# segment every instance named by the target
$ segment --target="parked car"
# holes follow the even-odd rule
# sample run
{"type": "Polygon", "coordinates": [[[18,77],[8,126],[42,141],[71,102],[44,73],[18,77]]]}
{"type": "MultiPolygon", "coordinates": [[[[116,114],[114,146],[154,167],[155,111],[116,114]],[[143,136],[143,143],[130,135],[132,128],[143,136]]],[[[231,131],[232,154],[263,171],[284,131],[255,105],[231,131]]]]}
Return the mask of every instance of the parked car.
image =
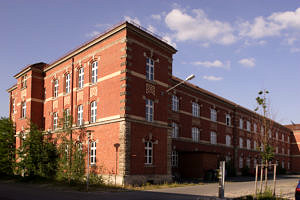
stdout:
{"type": "Polygon", "coordinates": [[[299,181],[295,191],[295,200],[300,200],[300,179],[299,181]]]}

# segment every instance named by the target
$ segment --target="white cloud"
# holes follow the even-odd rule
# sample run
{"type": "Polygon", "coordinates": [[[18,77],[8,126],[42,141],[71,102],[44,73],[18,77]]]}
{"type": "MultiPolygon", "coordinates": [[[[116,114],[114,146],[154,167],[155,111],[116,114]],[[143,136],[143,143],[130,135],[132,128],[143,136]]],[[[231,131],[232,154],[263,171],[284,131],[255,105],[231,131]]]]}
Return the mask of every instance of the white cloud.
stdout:
{"type": "Polygon", "coordinates": [[[94,37],[100,34],[100,32],[96,31],[92,31],[91,33],[87,33],[86,36],[89,37],[94,37]]]}
{"type": "Polygon", "coordinates": [[[124,16],[124,20],[135,23],[135,24],[140,25],[141,25],[140,20],[136,17],[132,18],[128,16],[124,16]]]}
{"type": "Polygon", "coordinates": [[[241,65],[242,65],[246,67],[247,67],[251,68],[255,66],[255,59],[253,58],[245,58],[238,61],[241,65]]]}
{"type": "Polygon", "coordinates": [[[281,35],[283,31],[293,29],[299,32],[300,28],[300,8],[298,8],[295,12],[291,11],[283,12],[278,12],[274,13],[267,17],[261,17],[263,16],[256,17],[252,23],[248,21],[243,22],[239,24],[240,30],[240,36],[245,37],[249,37],[255,39],[257,39],[270,36],[279,36],[281,35]]]}
{"type": "Polygon", "coordinates": [[[173,31],[175,32],[173,36],[176,40],[180,41],[184,41],[189,40],[198,41],[196,40],[207,42],[209,41],[215,43],[226,45],[234,43],[236,41],[236,37],[233,34],[233,29],[229,23],[219,21],[215,20],[210,20],[206,15],[201,9],[196,9],[192,10],[193,16],[177,8],[172,10],[166,15],[165,20],[166,25],[173,31]]]}
{"type": "Polygon", "coordinates": [[[155,14],[151,15],[151,17],[152,19],[160,21],[161,19],[161,15],[159,14],[155,14]]]}
{"type": "Polygon", "coordinates": [[[192,62],[193,65],[198,66],[203,66],[209,68],[219,68],[230,69],[230,61],[226,61],[226,63],[224,63],[219,60],[214,60],[216,61],[200,61],[192,62]]]}
{"type": "Polygon", "coordinates": [[[203,76],[203,79],[210,81],[218,81],[223,80],[223,77],[209,76],[203,76]]]}

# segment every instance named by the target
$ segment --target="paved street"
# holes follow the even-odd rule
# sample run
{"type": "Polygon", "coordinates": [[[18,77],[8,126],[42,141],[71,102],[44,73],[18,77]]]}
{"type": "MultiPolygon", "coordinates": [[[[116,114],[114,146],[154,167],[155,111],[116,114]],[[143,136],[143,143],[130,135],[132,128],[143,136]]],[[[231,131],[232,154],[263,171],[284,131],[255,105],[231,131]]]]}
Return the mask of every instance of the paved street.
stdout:
{"type": "MultiPolygon", "coordinates": [[[[49,188],[42,185],[36,185],[20,183],[10,183],[2,181],[0,184],[0,200],[16,200],[20,199],[25,200],[51,200],[55,199],[74,200],[94,200],[98,199],[105,200],[120,200],[118,199],[127,200],[131,199],[133,200],[142,199],[149,200],[160,199],[164,200],[171,199],[182,199],[186,200],[207,199],[210,197],[215,197],[217,194],[217,184],[215,183],[201,185],[154,190],[150,191],[135,191],[113,192],[93,192],[85,193],[87,192],[68,191],[49,188]]],[[[226,182],[225,195],[227,197],[236,197],[253,193],[254,189],[254,181],[241,181],[237,182],[233,181],[231,182],[226,182]]],[[[294,192],[297,182],[300,178],[300,176],[287,176],[283,178],[280,178],[277,182],[277,194],[293,199],[294,192]]],[[[270,181],[269,185],[271,185],[270,181]]]]}

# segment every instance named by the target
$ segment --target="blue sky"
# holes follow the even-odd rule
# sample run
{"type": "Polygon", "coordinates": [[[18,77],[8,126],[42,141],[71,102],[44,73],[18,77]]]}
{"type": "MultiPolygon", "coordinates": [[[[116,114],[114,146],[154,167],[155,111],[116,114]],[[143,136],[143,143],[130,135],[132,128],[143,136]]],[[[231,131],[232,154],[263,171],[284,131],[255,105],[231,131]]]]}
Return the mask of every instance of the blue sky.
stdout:
{"type": "Polygon", "coordinates": [[[110,27],[124,20],[131,20],[159,35],[175,46],[178,51],[174,56],[173,67],[173,74],[183,79],[193,73],[197,76],[191,82],[205,89],[215,93],[253,111],[256,105],[255,99],[258,91],[265,88],[270,91],[271,117],[280,123],[289,124],[291,120],[296,123],[300,123],[300,1],[296,0],[247,0],[219,0],[161,1],[123,0],[97,1],[87,0],[83,1],[69,0],[35,1],[29,0],[17,1],[0,1],[0,65],[2,72],[0,83],[1,90],[0,101],[0,116],[8,116],[8,95],[6,90],[16,82],[13,77],[18,71],[28,64],[42,61],[49,63],[110,27]]]}

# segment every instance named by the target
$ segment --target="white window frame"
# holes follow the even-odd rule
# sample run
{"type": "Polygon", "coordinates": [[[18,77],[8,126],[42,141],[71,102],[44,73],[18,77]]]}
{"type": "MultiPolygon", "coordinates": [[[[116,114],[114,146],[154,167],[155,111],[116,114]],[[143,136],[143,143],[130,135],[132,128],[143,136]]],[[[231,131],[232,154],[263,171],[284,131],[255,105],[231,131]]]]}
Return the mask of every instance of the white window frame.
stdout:
{"type": "Polygon", "coordinates": [[[70,116],[70,109],[68,108],[64,110],[64,123],[66,127],[69,127],[69,123],[70,119],[69,120],[70,116]]]}
{"type": "Polygon", "coordinates": [[[243,148],[243,138],[240,137],[239,140],[239,147],[242,148],[243,148]]]}
{"type": "Polygon", "coordinates": [[[251,143],[250,139],[247,139],[247,149],[251,149],[251,143]]]}
{"type": "Polygon", "coordinates": [[[24,101],[22,102],[21,113],[21,118],[26,118],[26,101],[24,101]]]}
{"type": "Polygon", "coordinates": [[[178,136],[179,128],[177,123],[173,122],[172,123],[172,138],[177,138],[178,136]]]}
{"type": "Polygon", "coordinates": [[[146,120],[150,122],[153,122],[154,114],[154,104],[153,100],[149,99],[146,99],[146,120]]]}
{"type": "Polygon", "coordinates": [[[171,156],[171,166],[174,167],[178,167],[178,152],[176,151],[172,151],[171,156]]]}
{"type": "Polygon", "coordinates": [[[95,61],[92,63],[91,72],[91,80],[92,84],[93,84],[97,83],[98,69],[98,63],[99,62],[95,61]]]}
{"type": "Polygon", "coordinates": [[[78,74],[78,87],[79,89],[83,88],[84,84],[84,69],[82,66],[80,69],[79,67],[78,74]]]}
{"type": "Polygon", "coordinates": [[[212,108],[210,109],[211,113],[210,111],[210,117],[211,121],[212,121],[216,122],[217,120],[217,113],[216,109],[212,108]]]}
{"type": "Polygon", "coordinates": [[[231,118],[230,114],[226,114],[226,118],[225,116],[226,120],[226,124],[227,126],[231,126],[231,118]]]}
{"type": "Polygon", "coordinates": [[[244,119],[240,118],[239,123],[239,128],[242,129],[243,129],[243,120],[244,119]]]}
{"type": "Polygon", "coordinates": [[[283,159],[282,161],[282,166],[283,170],[285,168],[285,164],[283,159]]]}
{"type": "Polygon", "coordinates": [[[54,98],[58,97],[59,84],[58,79],[55,79],[54,82],[54,89],[53,94],[54,98]]]}
{"type": "Polygon", "coordinates": [[[227,146],[231,146],[231,136],[230,135],[226,135],[226,144],[227,146]]]}
{"type": "Polygon", "coordinates": [[[154,60],[150,58],[147,58],[146,61],[146,79],[152,81],[154,80],[154,60]]]}
{"type": "Polygon", "coordinates": [[[91,123],[95,123],[97,119],[97,102],[96,101],[92,101],[90,105],[91,113],[91,118],[90,119],[91,123]]]}
{"type": "Polygon", "coordinates": [[[240,155],[239,160],[239,167],[240,169],[243,168],[243,159],[240,155]]]}
{"type": "Polygon", "coordinates": [[[200,135],[199,130],[197,127],[192,127],[192,141],[195,142],[199,142],[200,135]]]}
{"type": "Polygon", "coordinates": [[[70,80],[71,82],[70,78],[71,80],[70,73],[68,73],[67,75],[66,73],[65,80],[65,91],[66,95],[68,93],[70,93],[70,80]]]}
{"type": "Polygon", "coordinates": [[[22,89],[27,87],[27,74],[26,74],[22,76],[21,81],[21,87],[22,89]]]}
{"type": "Polygon", "coordinates": [[[213,144],[217,144],[217,133],[213,131],[211,131],[210,134],[210,143],[213,144]]]}
{"type": "Polygon", "coordinates": [[[15,99],[12,99],[12,114],[15,114],[15,99]]]}
{"type": "Polygon", "coordinates": [[[247,131],[251,132],[249,131],[251,131],[251,125],[250,121],[247,121],[247,131]]]}
{"type": "Polygon", "coordinates": [[[192,113],[193,117],[200,117],[200,108],[198,103],[194,102],[192,102],[192,113]]]}
{"type": "Polygon", "coordinates": [[[145,163],[146,165],[150,165],[153,164],[153,142],[149,141],[146,141],[145,144],[145,163]]]}
{"type": "Polygon", "coordinates": [[[90,156],[90,163],[91,165],[96,164],[96,151],[97,153],[96,147],[97,149],[96,145],[96,141],[93,141],[91,142],[90,153],[91,151],[90,156]]]}
{"type": "Polygon", "coordinates": [[[53,130],[56,130],[58,126],[58,113],[56,112],[54,113],[53,114],[53,130]]]}
{"type": "Polygon", "coordinates": [[[269,138],[272,138],[272,131],[271,130],[268,131],[269,133],[268,132],[269,138]]]}
{"type": "Polygon", "coordinates": [[[172,111],[176,111],[176,113],[179,109],[179,100],[177,96],[176,95],[172,95],[172,111]]]}
{"type": "Polygon", "coordinates": [[[78,126],[82,126],[83,124],[83,105],[79,105],[77,109],[77,122],[78,126]]]}

